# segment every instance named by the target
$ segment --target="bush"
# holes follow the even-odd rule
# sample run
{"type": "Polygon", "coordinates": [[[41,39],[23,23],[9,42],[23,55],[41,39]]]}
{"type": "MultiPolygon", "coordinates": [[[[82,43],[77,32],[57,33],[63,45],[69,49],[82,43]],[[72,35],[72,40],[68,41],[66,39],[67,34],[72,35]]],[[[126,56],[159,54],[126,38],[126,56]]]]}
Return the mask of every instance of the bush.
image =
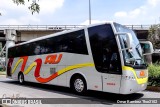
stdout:
{"type": "Polygon", "coordinates": [[[149,65],[148,69],[149,77],[149,81],[148,79],[149,83],[148,85],[155,86],[160,86],[160,65],[158,63],[154,63],[154,64],[149,65]]]}
{"type": "Polygon", "coordinates": [[[160,65],[156,63],[149,65],[148,69],[149,75],[149,77],[156,78],[160,77],[160,65]]]}

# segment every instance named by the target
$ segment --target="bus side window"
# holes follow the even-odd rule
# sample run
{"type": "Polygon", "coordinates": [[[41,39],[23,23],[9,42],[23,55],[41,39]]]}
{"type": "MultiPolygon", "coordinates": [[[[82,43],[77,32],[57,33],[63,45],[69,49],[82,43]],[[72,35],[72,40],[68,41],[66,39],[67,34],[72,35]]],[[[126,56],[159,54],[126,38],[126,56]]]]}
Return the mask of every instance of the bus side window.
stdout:
{"type": "Polygon", "coordinates": [[[89,36],[93,58],[97,71],[105,73],[109,73],[120,74],[122,73],[121,64],[120,56],[118,50],[118,48],[115,36],[112,29],[111,25],[107,24],[106,25],[102,25],[94,27],[89,28],[88,30],[89,36]]]}

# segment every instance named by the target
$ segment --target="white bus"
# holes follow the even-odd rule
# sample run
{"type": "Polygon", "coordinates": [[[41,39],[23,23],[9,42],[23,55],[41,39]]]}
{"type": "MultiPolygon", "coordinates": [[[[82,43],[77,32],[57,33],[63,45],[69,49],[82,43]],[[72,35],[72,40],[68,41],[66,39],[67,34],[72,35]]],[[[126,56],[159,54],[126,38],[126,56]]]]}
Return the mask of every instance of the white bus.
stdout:
{"type": "MultiPolygon", "coordinates": [[[[104,23],[92,25],[81,28],[68,31],[64,31],[46,36],[34,39],[23,43],[17,44],[7,49],[7,77],[12,79],[17,80],[22,84],[26,81],[47,84],[69,87],[73,89],[77,93],[83,93],[87,90],[94,90],[113,93],[126,94],[134,93],[146,89],[147,84],[148,74],[147,67],[143,59],[142,49],[138,40],[134,32],[126,27],[121,25],[114,22],[108,22],[104,23]]],[[[152,44],[146,44],[150,46],[149,50],[150,54],[152,49],[152,44]]]]}

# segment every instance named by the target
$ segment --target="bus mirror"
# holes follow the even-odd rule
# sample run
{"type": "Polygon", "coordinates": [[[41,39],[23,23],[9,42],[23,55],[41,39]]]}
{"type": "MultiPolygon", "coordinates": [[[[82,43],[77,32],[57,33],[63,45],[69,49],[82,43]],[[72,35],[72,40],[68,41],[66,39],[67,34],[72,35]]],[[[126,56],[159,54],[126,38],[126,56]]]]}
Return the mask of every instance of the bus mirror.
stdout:
{"type": "Polygon", "coordinates": [[[121,36],[125,36],[125,42],[124,40],[126,47],[125,49],[121,49],[124,50],[128,50],[132,49],[131,44],[132,39],[132,35],[129,33],[127,33],[123,32],[125,33],[121,32],[123,33],[118,33],[115,35],[121,36]]]}
{"type": "Polygon", "coordinates": [[[151,42],[149,41],[140,41],[141,46],[143,51],[143,55],[148,55],[153,54],[153,46],[151,42]]]}
{"type": "Polygon", "coordinates": [[[131,40],[132,42],[131,38],[132,40],[132,35],[130,33],[126,33],[127,44],[127,48],[131,49],[131,40]]]}

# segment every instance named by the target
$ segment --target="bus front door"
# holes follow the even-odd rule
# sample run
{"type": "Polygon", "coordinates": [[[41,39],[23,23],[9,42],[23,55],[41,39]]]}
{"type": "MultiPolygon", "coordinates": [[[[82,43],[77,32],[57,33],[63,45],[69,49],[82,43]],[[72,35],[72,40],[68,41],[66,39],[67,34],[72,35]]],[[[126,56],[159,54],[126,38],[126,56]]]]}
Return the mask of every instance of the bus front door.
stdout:
{"type": "Polygon", "coordinates": [[[122,72],[120,58],[118,52],[113,53],[112,55],[108,55],[104,58],[102,58],[107,60],[105,61],[103,61],[103,70],[104,72],[102,73],[103,83],[103,91],[108,92],[119,93],[120,89],[121,84],[120,86],[122,74],[122,72]]]}

